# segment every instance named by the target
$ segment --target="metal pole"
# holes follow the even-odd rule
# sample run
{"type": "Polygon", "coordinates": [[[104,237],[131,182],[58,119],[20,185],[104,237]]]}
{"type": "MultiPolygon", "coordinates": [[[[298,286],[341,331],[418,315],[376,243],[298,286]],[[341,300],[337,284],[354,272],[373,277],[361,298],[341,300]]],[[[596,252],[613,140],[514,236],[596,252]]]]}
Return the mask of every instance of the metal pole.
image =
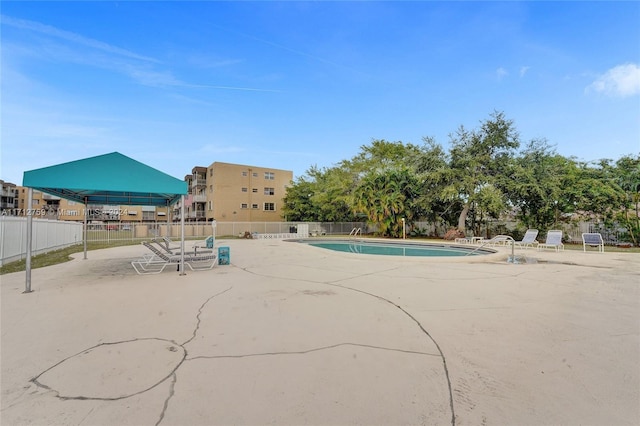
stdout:
{"type": "Polygon", "coordinates": [[[185,207],[185,199],[184,195],[181,195],[181,242],[180,265],[180,275],[186,275],[184,268],[184,254],[185,244],[184,240],[185,230],[185,224],[184,220],[185,212],[184,205],[185,207]]]}
{"type": "MultiPolygon", "coordinates": [[[[87,258],[87,226],[88,210],[87,197],[85,197],[84,199],[84,203],[85,209],[84,207],[85,216],[84,214],[83,233],[84,259],[85,261],[87,258]]],[[[107,229],[107,233],[108,235],[108,231],[107,229]]]]}
{"type": "Polygon", "coordinates": [[[27,214],[27,229],[26,236],[27,240],[26,245],[26,272],[25,291],[22,293],[28,293],[32,292],[31,287],[31,265],[32,243],[32,234],[33,218],[31,213],[32,207],[32,203],[33,189],[28,187],[27,214]]]}
{"type": "Polygon", "coordinates": [[[168,199],[166,204],[167,212],[166,210],[167,224],[167,235],[165,236],[170,237],[171,235],[170,231],[171,226],[170,207],[168,199]]]}

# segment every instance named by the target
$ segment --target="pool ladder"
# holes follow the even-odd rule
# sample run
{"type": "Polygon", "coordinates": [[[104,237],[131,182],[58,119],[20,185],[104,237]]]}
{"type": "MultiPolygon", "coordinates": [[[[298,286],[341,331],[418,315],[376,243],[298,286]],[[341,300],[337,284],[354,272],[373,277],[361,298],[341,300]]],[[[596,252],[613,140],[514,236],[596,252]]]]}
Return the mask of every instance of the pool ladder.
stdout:
{"type": "Polygon", "coordinates": [[[362,235],[361,228],[356,228],[354,227],[349,234],[349,237],[356,238],[356,237],[358,234],[362,235]]]}
{"type": "Polygon", "coordinates": [[[511,259],[515,264],[515,252],[514,254],[515,246],[515,240],[510,236],[500,235],[484,242],[478,247],[472,251],[467,253],[466,256],[473,254],[484,247],[489,244],[494,244],[501,241],[506,243],[510,241],[511,249],[511,259]]]}

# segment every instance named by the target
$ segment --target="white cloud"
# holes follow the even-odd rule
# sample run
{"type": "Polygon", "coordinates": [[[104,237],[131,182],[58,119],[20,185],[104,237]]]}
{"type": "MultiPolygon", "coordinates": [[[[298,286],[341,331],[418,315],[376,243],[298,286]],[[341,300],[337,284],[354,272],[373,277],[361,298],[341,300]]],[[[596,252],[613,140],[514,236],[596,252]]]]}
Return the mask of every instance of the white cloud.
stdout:
{"type": "Polygon", "coordinates": [[[507,70],[501,67],[496,70],[496,74],[499,80],[505,77],[509,74],[507,70]]]}
{"type": "Polygon", "coordinates": [[[586,93],[593,92],[602,93],[608,96],[627,97],[640,94],[640,67],[636,64],[619,65],[609,70],[598,78],[586,88],[586,93]]]}
{"type": "Polygon", "coordinates": [[[137,54],[100,41],[84,37],[74,33],[62,30],[36,22],[13,18],[6,15],[0,15],[0,21],[2,24],[25,30],[28,30],[65,40],[81,45],[106,52],[134,59],[150,62],[159,62],[153,58],[137,54]]]}
{"type": "Polygon", "coordinates": [[[529,66],[522,66],[519,71],[520,77],[522,77],[527,73],[530,68],[529,66]]]}

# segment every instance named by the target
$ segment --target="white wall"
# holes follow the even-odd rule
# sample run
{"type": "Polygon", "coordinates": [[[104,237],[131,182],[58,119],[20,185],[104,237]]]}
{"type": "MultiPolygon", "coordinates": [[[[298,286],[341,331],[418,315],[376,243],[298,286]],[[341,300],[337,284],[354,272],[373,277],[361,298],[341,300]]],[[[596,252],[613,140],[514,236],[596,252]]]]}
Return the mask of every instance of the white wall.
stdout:
{"type": "MultiPolygon", "coordinates": [[[[77,244],[82,242],[83,223],[79,223],[42,219],[34,219],[33,223],[32,254],[35,255],[77,244]]],[[[0,266],[6,263],[21,259],[26,257],[26,245],[27,217],[20,217],[0,216],[0,266]]]]}

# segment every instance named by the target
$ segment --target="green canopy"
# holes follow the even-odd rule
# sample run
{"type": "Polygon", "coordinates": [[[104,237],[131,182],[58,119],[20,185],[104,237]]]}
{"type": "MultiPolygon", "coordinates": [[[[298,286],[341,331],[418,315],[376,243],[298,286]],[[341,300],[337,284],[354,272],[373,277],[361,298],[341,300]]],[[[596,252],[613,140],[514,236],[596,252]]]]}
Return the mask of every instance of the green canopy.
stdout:
{"type": "Polygon", "coordinates": [[[179,200],[181,195],[187,195],[187,183],[117,152],[111,153],[24,172],[23,186],[63,198],[86,204],[167,206],[179,200]]]}
{"type": "MultiPolygon", "coordinates": [[[[111,153],[24,172],[23,179],[23,186],[30,188],[28,206],[30,210],[33,189],[46,193],[85,204],[169,206],[187,194],[187,183],[166,174],[117,152],[111,153]]],[[[32,226],[33,215],[27,213],[27,243],[25,293],[31,293],[31,272],[32,226]]],[[[184,276],[184,201],[181,206],[181,248],[180,272],[184,276]]],[[[87,258],[86,230],[87,220],[85,215],[84,250],[84,258],[87,258]]]]}

